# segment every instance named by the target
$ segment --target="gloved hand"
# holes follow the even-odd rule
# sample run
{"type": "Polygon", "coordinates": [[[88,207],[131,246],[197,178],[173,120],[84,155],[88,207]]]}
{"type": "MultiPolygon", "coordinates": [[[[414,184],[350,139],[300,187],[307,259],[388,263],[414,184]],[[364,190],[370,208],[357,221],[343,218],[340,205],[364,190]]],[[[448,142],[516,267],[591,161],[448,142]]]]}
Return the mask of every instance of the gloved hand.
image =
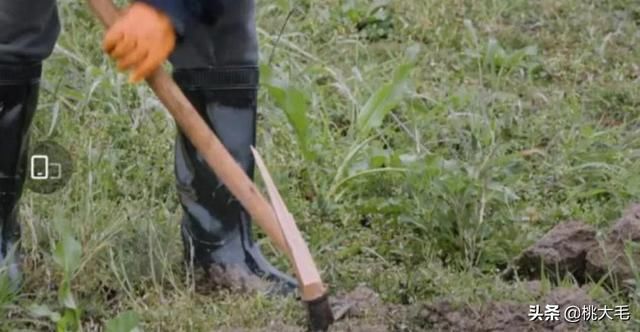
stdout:
{"type": "Polygon", "coordinates": [[[103,49],[116,61],[120,70],[132,70],[129,81],[134,83],[143,80],[164,63],[175,47],[176,39],[176,33],[170,18],[162,12],[147,4],[140,2],[136,2],[127,8],[120,18],[115,22],[107,32],[103,41],[103,49]]]}

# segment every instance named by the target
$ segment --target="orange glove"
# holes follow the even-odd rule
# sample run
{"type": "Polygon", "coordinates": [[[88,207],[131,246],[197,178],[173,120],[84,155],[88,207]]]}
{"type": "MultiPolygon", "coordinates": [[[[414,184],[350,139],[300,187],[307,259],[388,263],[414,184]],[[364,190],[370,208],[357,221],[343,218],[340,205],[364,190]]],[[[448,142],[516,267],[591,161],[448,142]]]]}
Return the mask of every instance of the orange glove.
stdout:
{"type": "Polygon", "coordinates": [[[127,8],[123,15],[115,22],[107,32],[103,41],[103,48],[117,63],[119,69],[123,71],[131,69],[129,81],[133,83],[143,80],[164,63],[175,47],[176,39],[176,32],[170,19],[167,15],[151,6],[141,2],[136,2],[127,8]]]}

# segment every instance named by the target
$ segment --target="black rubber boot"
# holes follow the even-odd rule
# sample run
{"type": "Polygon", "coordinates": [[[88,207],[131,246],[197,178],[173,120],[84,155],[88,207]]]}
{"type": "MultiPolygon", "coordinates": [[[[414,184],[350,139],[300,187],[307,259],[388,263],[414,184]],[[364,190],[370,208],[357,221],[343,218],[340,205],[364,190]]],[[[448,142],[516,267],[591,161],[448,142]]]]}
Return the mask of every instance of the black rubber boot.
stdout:
{"type": "Polygon", "coordinates": [[[4,281],[8,279],[11,290],[17,290],[21,282],[19,238],[20,240],[20,226],[18,220],[18,202],[22,192],[26,176],[27,152],[29,137],[29,130],[37,105],[41,68],[40,64],[21,66],[0,64],[0,278],[4,281]]]}
{"type": "MultiPolygon", "coordinates": [[[[288,295],[297,289],[295,280],[274,268],[263,256],[259,248],[253,241],[249,216],[239,203],[217,178],[186,137],[179,131],[176,143],[176,161],[175,168],[181,204],[184,210],[182,225],[182,234],[186,257],[190,263],[204,268],[208,271],[214,270],[220,273],[230,273],[235,281],[242,285],[224,285],[234,288],[251,288],[256,279],[270,281],[267,292],[288,295]]],[[[258,80],[258,69],[253,66],[176,70],[173,77],[194,106],[220,139],[227,149],[251,178],[253,177],[254,161],[249,147],[255,144],[256,126],[256,96],[258,80]]]]}

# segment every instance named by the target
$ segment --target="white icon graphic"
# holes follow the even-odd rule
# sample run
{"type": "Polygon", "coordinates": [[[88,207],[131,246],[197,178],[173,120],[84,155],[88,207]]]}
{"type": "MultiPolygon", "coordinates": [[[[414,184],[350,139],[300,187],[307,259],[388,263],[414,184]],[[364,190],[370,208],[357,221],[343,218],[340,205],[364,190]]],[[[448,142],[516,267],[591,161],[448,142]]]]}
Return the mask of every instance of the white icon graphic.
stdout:
{"type": "Polygon", "coordinates": [[[57,180],[57,179],[61,179],[62,173],[62,171],[61,164],[57,163],[51,163],[50,166],[55,169],[54,175],[50,177],[50,179],[57,180]]]}
{"type": "Polygon", "coordinates": [[[60,179],[62,175],[62,169],[60,163],[50,163],[48,155],[33,155],[31,158],[31,178],[34,180],[39,180],[60,179]],[[49,172],[51,168],[53,172],[49,172]]]}

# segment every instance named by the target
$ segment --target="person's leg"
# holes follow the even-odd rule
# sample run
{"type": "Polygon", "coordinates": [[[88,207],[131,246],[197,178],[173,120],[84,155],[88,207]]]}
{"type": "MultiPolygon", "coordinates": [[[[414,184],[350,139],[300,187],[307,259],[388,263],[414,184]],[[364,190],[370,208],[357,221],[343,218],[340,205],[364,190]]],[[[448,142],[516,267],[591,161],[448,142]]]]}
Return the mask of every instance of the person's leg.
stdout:
{"type": "MultiPolygon", "coordinates": [[[[213,21],[209,23],[197,22],[187,28],[185,36],[171,57],[175,80],[195,107],[249,176],[253,176],[254,162],[250,149],[255,143],[258,76],[258,46],[256,33],[254,0],[211,0],[213,21]]],[[[296,285],[293,279],[277,270],[267,262],[253,241],[249,216],[239,203],[219,181],[186,137],[179,131],[176,141],[175,169],[179,196],[184,212],[182,231],[186,257],[192,262],[207,269],[214,267],[218,271],[233,268],[236,275],[238,270],[248,278],[261,277],[273,281],[281,292],[288,293],[294,290],[296,285]]]]}
{"type": "Polygon", "coordinates": [[[8,281],[13,290],[19,286],[20,278],[18,241],[20,236],[20,228],[18,220],[18,202],[21,195],[25,179],[28,141],[30,124],[37,106],[38,92],[42,61],[51,54],[59,29],[59,25],[55,0],[24,0],[20,1],[0,1],[0,286],[7,285],[3,282],[8,281]]]}

